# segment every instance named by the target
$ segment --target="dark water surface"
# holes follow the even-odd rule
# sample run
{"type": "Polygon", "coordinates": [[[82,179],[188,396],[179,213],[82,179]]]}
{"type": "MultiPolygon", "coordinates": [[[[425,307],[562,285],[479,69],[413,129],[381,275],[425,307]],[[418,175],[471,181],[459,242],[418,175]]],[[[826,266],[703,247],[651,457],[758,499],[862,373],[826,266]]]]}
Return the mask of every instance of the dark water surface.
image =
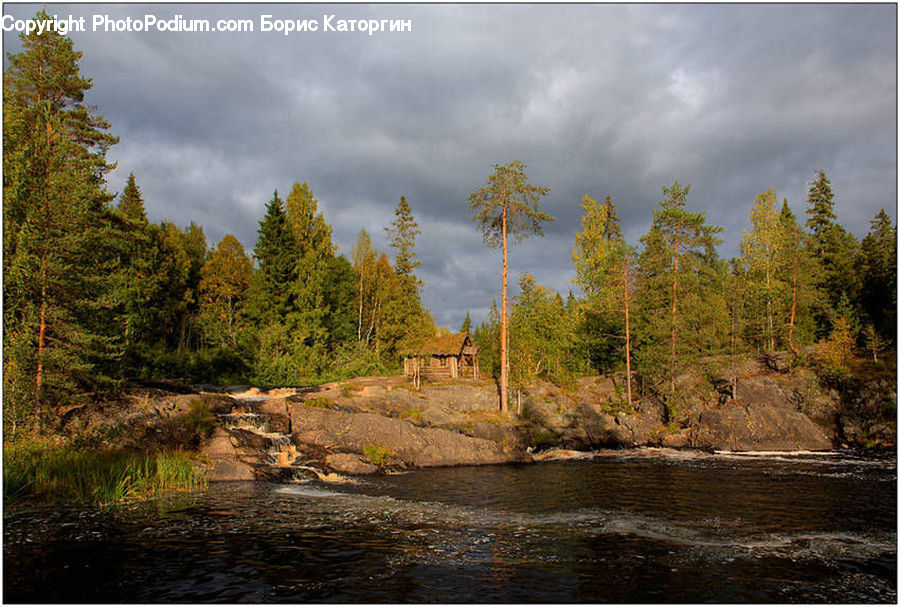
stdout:
{"type": "Polygon", "coordinates": [[[895,602],[897,598],[897,502],[896,459],[838,455],[749,457],[642,450],[601,454],[594,459],[515,466],[421,470],[401,475],[366,478],[351,484],[217,484],[198,494],[166,496],[142,503],[104,509],[51,506],[8,507],[4,523],[4,602],[619,602],[895,602]]]}

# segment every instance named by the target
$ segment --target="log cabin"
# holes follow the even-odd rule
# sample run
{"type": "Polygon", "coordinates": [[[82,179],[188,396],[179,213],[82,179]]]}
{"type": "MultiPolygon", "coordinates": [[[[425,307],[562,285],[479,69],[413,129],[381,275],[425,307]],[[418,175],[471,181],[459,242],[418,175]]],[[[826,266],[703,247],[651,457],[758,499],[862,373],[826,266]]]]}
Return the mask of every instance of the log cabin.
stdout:
{"type": "Polygon", "coordinates": [[[417,388],[421,379],[444,379],[469,377],[474,379],[478,379],[478,347],[474,345],[468,331],[456,334],[439,336],[428,339],[416,352],[408,353],[404,358],[404,374],[414,382],[417,388]]]}

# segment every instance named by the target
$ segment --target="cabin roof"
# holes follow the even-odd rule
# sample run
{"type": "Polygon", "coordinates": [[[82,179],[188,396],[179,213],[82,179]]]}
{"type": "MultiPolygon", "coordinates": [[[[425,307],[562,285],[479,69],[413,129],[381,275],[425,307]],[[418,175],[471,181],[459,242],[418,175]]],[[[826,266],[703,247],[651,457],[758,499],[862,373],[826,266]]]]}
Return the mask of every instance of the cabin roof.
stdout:
{"type": "Polygon", "coordinates": [[[471,338],[468,332],[462,332],[454,334],[438,336],[427,339],[412,355],[426,356],[430,355],[443,356],[458,356],[462,354],[473,354],[477,353],[477,347],[472,345],[471,338]]]}

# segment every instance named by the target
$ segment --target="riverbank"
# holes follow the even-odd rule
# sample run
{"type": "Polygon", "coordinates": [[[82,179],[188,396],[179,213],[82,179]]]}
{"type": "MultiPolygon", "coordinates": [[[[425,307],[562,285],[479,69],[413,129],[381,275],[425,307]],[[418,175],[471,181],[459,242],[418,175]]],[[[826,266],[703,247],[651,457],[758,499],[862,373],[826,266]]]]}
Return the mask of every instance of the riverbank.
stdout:
{"type": "Polygon", "coordinates": [[[837,383],[819,377],[811,367],[789,365],[784,354],[759,358],[709,359],[678,379],[679,403],[666,403],[651,393],[630,404],[624,401],[621,375],[582,378],[568,388],[535,382],[512,399],[518,410],[504,415],[497,411],[497,386],[490,380],[462,380],[424,384],[418,391],[402,377],[364,377],[312,387],[235,387],[191,386],[170,382],[135,383],[120,400],[63,412],[62,431],[97,446],[148,452],[160,446],[196,452],[209,480],[285,480],[296,478],[339,480],[345,476],[407,470],[411,468],[533,462],[564,453],[642,447],[712,451],[820,451],[834,449],[893,449],[896,441],[896,382],[894,372],[860,363],[856,374],[837,383]]]}

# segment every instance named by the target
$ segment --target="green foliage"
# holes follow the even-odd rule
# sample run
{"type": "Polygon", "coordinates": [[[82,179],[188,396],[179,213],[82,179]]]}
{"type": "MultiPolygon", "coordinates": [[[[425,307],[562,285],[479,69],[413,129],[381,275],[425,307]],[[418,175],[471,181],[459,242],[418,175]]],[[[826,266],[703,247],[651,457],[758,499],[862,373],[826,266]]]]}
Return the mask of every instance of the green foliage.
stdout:
{"type": "Polygon", "coordinates": [[[204,341],[212,346],[236,348],[250,328],[246,312],[246,301],[252,278],[253,270],[250,260],[246,255],[242,244],[231,234],[224,236],[217,247],[213,249],[201,271],[200,294],[199,323],[204,335],[204,341]]]}
{"type": "Polygon", "coordinates": [[[859,279],[854,263],[858,246],[856,238],[837,223],[834,211],[834,196],[831,185],[824,172],[820,170],[814,180],[809,184],[807,216],[807,226],[810,230],[810,244],[812,251],[812,256],[816,261],[816,283],[826,300],[817,317],[817,334],[821,336],[827,334],[831,326],[829,322],[842,295],[853,301],[858,297],[859,279]]]}
{"type": "Polygon", "coordinates": [[[393,450],[383,446],[374,444],[367,444],[363,450],[363,454],[370,463],[380,467],[386,465],[395,454],[393,450]]]}
{"type": "Polygon", "coordinates": [[[94,503],[104,505],[140,498],[167,491],[193,490],[206,484],[204,474],[190,454],[181,451],[142,454],[125,451],[100,451],[74,448],[43,442],[30,442],[4,445],[4,499],[9,500],[32,498],[94,503]]]}
{"type": "MultiPolygon", "coordinates": [[[[110,125],[82,102],[92,83],[80,75],[78,64],[82,54],[74,50],[71,39],[52,31],[21,35],[23,52],[9,56],[9,66],[4,75],[3,154],[4,284],[4,343],[14,344],[15,361],[4,355],[4,387],[14,396],[32,398],[33,402],[4,408],[7,427],[48,420],[51,405],[114,386],[122,350],[122,339],[114,320],[113,303],[108,296],[110,268],[116,263],[102,235],[114,218],[107,205],[113,197],[106,191],[103,176],[111,167],[105,160],[106,149],[118,139],[106,132],[110,125]],[[9,419],[21,413],[28,413],[29,419],[9,419]]],[[[43,10],[35,18],[49,19],[43,10]]]]}
{"type": "Polygon", "coordinates": [[[470,313],[467,311],[465,318],[460,328],[460,332],[470,332],[471,328],[472,321],[471,320],[470,313]]]}
{"type": "Polygon", "coordinates": [[[421,422],[422,409],[411,408],[400,412],[399,417],[401,419],[410,419],[416,422],[421,422]]]}
{"type": "Polygon", "coordinates": [[[521,293],[514,302],[510,319],[510,382],[513,388],[522,389],[539,376],[560,385],[571,385],[574,381],[574,371],[577,364],[573,359],[575,337],[574,330],[576,324],[559,295],[550,291],[537,283],[531,275],[526,273],[522,275],[520,282],[521,293]]]}
{"type": "Polygon", "coordinates": [[[306,400],[302,402],[302,406],[306,408],[333,409],[337,405],[331,400],[324,396],[320,396],[312,399],[306,400]]]}
{"type": "Polygon", "coordinates": [[[255,275],[250,301],[251,314],[257,325],[263,325],[286,316],[293,306],[293,299],[290,287],[293,283],[296,275],[297,255],[283,203],[276,190],[272,199],[266,204],[266,212],[259,224],[257,241],[253,253],[258,265],[258,270],[255,275]]]}
{"type": "Polygon", "coordinates": [[[488,178],[486,185],[468,195],[469,211],[473,213],[472,221],[478,225],[488,246],[495,247],[507,236],[517,241],[531,235],[543,235],[542,223],[555,221],[552,217],[539,209],[539,200],[549,192],[549,188],[530,184],[525,172],[526,166],[517,160],[505,165],[494,164],[494,172],[488,178]],[[503,220],[504,214],[506,234],[503,233],[503,220]]]}
{"type": "Polygon", "coordinates": [[[395,269],[397,274],[403,276],[412,276],[415,269],[421,265],[415,252],[415,238],[421,233],[415,220],[405,196],[401,196],[400,201],[395,211],[395,218],[389,228],[385,228],[389,244],[395,251],[395,269]]]}
{"type": "Polygon", "coordinates": [[[640,288],[637,294],[636,331],[639,335],[635,349],[638,366],[644,374],[657,380],[669,379],[669,396],[674,393],[676,372],[702,354],[710,354],[720,349],[728,334],[728,314],[724,294],[725,266],[717,259],[716,246],[722,242],[716,236],[722,228],[707,225],[703,213],[691,213],[685,209],[685,200],[691,186],[683,186],[676,181],[672,186],[663,188],[664,198],[655,212],[651,230],[640,239],[645,245],[640,257],[640,288]]]}
{"type": "Polygon", "coordinates": [[[875,331],[886,340],[896,339],[897,279],[897,230],[883,208],[871,221],[869,233],[863,238],[860,246],[857,264],[861,284],[860,295],[860,308],[872,324],[875,331]]]}

